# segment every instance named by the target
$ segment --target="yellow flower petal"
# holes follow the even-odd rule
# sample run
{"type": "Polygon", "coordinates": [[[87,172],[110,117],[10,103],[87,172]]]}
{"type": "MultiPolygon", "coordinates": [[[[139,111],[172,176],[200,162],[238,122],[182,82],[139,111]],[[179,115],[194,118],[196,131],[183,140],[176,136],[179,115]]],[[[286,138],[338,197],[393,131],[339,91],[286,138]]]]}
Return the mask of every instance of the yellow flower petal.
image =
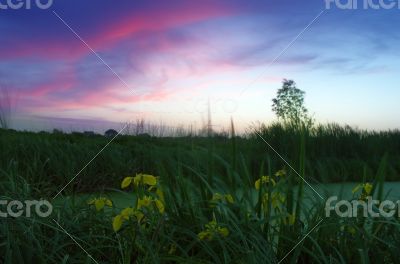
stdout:
{"type": "Polygon", "coordinates": [[[359,185],[357,185],[354,189],[353,187],[352,192],[353,194],[357,192],[362,186],[360,183],[359,185]]]}
{"type": "Polygon", "coordinates": [[[123,220],[129,220],[132,216],[136,217],[136,218],[139,222],[143,219],[144,215],[142,212],[136,210],[136,209],[129,207],[124,209],[123,209],[120,214],[123,220]]]}
{"type": "Polygon", "coordinates": [[[140,183],[144,183],[142,184],[153,186],[157,184],[157,177],[153,176],[154,175],[142,174],[137,174],[135,178],[134,176],[134,183],[137,187],[140,183]]]}
{"type": "Polygon", "coordinates": [[[113,230],[116,232],[120,230],[122,226],[124,220],[122,215],[116,215],[118,216],[114,217],[113,222],[113,230]]]}
{"type": "Polygon", "coordinates": [[[234,203],[234,199],[233,199],[232,195],[229,194],[223,195],[219,193],[215,193],[212,198],[210,202],[212,204],[209,206],[214,207],[215,207],[217,203],[221,201],[222,202],[234,203]]]}
{"type": "Polygon", "coordinates": [[[105,205],[112,207],[112,201],[104,197],[98,197],[100,198],[95,198],[87,202],[89,205],[93,205],[94,204],[97,211],[99,211],[103,209],[105,205]]]}
{"type": "Polygon", "coordinates": [[[217,223],[215,219],[209,222],[209,223],[205,225],[206,229],[215,229],[217,227],[217,223]]]}
{"type": "Polygon", "coordinates": [[[221,200],[223,196],[219,193],[215,193],[214,195],[213,193],[212,201],[217,201],[221,200]]]}
{"type": "Polygon", "coordinates": [[[198,234],[199,239],[202,240],[212,240],[214,237],[214,235],[219,235],[225,237],[229,235],[229,231],[228,228],[224,227],[220,227],[215,219],[214,219],[205,225],[205,230],[204,230],[198,234]]]}
{"type": "Polygon", "coordinates": [[[255,182],[255,187],[258,191],[260,188],[262,183],[263,184],[271,182],[274,187],[276,184],[275,180],[268,176],[263,176],[255,182]]]}
{"type": "Polygon", "coordinates": [[[176,248],[176,244],[172,244],[170,247],[170,248],[168,252],[169,255],[173,255],[176,251],[177,247],[176,248]]]}
{"type": "Polygon", "coordinates": [[[121,188],[123,189],[128,187],[132,182],[132,180],[135,178],[131,177],[128,177],[124,178],[124,179],[121,184],[121,188]]]}
{"type": "Polygon", "coordinates": [[[219,228],[218,230],[219,234],[223,236],[224,237],[228,236],[229,234],[229,230],[228,229],[224,227],[225,228],[219,228]]]}
{"type": "Polygon", "coordinates": [[[198,238],[201,240],[211,240],[212,238],[212,233],[208,231],[203,231],[199,233],[198,234],[198,238]]]}
{"type": "Polygon", "coordinates": [[[153,201],[151,197],[147,196],[144,196],[143,199],[140,199],[139,197],[137,204],[137,209],[139,209],[143,207],[147,207],[151,205],[152,201],[153,201]]]}
{"type": "Polygon", "coordinates": [[[278,177],[282,177],[286,175],[286,171],[284,170],[280,170],[274,174],[276,175],[274,176],[278,177]]]}
{"type": "Polygon", "coordinates": [[[365,183],[367,184],[364,184],[364,190],[367,195],[370,195],[373,188],[373,185],[369,183],[365,183]]]}
{"type": "Polygon", "coordinates": [[[143,181],[145,184],[153,186],[157,184],[157,178],[155,176],[149,175],[143,175],[143,181]]]}
{"type": "Polygon", "coordinates": [[[163,203],[165,202],[164,198],[164,194],[161,188],[157,188],[156,193],[158,197],[163,203]]]}
{"type": "Polygon", "coordinates": [[[139,211],[135,211],[134,216],[135,214],[135,216],[139,222],[144,218],[144,214],[143,213],[139,211]]]}
{"type": "Polygon", "coordinates": [[[97,211],[99,211],[104,208],[105,203],[104,199],[99,199],[95,200],[95,207],[97,211]]]}
{"type": "Polygon", "coordinates": [[[255,183],[255,187],[257,191],[258,190],[260,189],[261,181],[259,178],[255,183]]]}
{"type": "Polygon", "coordinates": [[[128,207],[128,208],[123,209],[120,214],[123,218],[127,220],[127,218],[128,220],[130,216],[134,215],[135,210],[132,208],[128,207]]]}
{"type": "Polygon", "coordinates": [[[155,200],[156,207],[157,207],[160,213],[164,213],[165,209],[164,205],[161,201],[157,199],[158,200],[155,200]]]}
{"type": "Polygon", "coordinates": [[[105,205],[111,207],[112,207],[113,204],[111,200],[107,199],[105,201],[105,205]]]}
{"type": "Polygon", "coordinates": [[[227,200],[228,202],[233,204],[234,203],[234,199],[233,199],[232,195],[228,194],[229,195],[225,195],[226,202],[227,200]]]}

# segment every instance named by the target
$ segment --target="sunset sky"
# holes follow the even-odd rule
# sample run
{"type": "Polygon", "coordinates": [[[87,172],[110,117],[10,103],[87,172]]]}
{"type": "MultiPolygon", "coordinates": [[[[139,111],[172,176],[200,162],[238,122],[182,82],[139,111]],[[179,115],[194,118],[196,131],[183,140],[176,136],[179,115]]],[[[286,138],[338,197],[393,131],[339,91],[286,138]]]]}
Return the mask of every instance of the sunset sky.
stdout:
{"type": "Polygon", "coordinates": [[[372,129],[400,128],[400,89],[399,84],[400,56],[400,10],[343,10],[336,8],[326,10],[325,2],[318,0],[297,1],[291,0],[235,1],[156,1],[56,0],[49,10],[32,9],[0,10],[0,82],[11,91],[13,106],[13,127],[21,129],[49,129],[53,127],[75,130],[100,130],[110,125],[140,118],[153,122],[162,122],[169,125],[192,124],[200,126],[207,116],[207,105],[210,104],[213,123],[218,126],[226,126],[232,117],[241,129],[254,121],[271,122],[276,119],[271,109],[271,101],[284,78],[295,80],[299,88],[306,91],[306,105],[319,122],[334,122],[372,129]],[[281,52],[320,14],[313,24],[283,53],[281,52]],[[92,51],[98,52],[100,60],[92,51]],[[270,64],[280,54],[279,59],[270,64]]]}

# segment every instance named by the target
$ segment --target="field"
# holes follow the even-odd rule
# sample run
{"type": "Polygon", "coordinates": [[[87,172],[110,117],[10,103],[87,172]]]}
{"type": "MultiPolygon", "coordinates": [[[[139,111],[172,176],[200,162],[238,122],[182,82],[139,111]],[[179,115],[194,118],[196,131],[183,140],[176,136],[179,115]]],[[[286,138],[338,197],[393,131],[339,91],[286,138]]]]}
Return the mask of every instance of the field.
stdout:
{"type": "Polygon", "coordinates": [[[379,200],[390,199],[394,201],[399,200],[400,182],[400,131],[369,132],[332,124],[301,130],[277,123],[261,127],[244,135],[235,135],[233,125],[229,135],[154,137],[146,134],[138,136],[120,135],[86,167],[86,165],[111,139],[100,135],[19,132],[10,130],[0,130],[0,192],[3,200],[38,200],[42,198],[50,201],[54,208],[50,217],[7,217],[0,220],[0,263],[238,263],[382,263],[396,263],[400,257],[400,223],[398,214],[391,217],[340,217],[333,214],[326,216],[326,200],[334,195],[349,201],[363,199],[369,195],[379,200]]]}

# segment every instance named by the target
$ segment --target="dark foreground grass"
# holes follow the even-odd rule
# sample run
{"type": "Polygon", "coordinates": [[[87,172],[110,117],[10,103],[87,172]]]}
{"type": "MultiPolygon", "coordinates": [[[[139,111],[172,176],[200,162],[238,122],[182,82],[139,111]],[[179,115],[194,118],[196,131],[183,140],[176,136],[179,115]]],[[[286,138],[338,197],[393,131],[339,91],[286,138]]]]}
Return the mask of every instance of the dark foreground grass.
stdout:
{"type": "MultiPolygon", "coordinates": [[[[232,137],[228,138],[175,138],[121,137],[107,149],[55,200],[50,200],[97,152],[108,140],[102,137],[87,137],[80,135],[17,133],[10,131],[1,131],[1,150],[0,193],[5,200],[49,199],[55,207],[51,217],[45,218],[34,217],[2,218],[0,228],[0,263],[99,263],[279,263],[344,263],[395,263],[400,257],[400,227],[397,215],[390,218],[354,218],[325,217],[326,193],[321,193],[323,199],[307,188],[303,181],[270,151],[266,145],[250,134],[247,138],[232,137]],[[96,193],[95,197],[105,196],[113,200],[116,195],[106,196],[111,192],[120,192],[120,184],[123,178],[141,172],[159,176],[157,186],[163,191],[165,212],[150,206],[143,211],[144,217],[139,221],[133,217],[126,220],[118,231],[113,230],[113,218],[122,212],[117,199],[111,207],[97,211],[76,193],[96,193]],[[277,184],[265,183],[256,191],[255,181],[264,175],[270,175],[277,184]],[[233,201],[225,198],[209,203],[217,193],[231,196],[233,201]],[[205,231],[213,234],[211,239],[201,239],[198,234],[205,231]],[[284,168],[287,173],[281,177],[274,174],[284,168]],[[215,220],[214,232],[206,225],[215,220]],[[229,234],[219,232],[220,228],[228,230],[229,234]]],[[[373,195],[377,198],[383,198],[382,186],[389,176],[395,181],[398,176],[398,132],[365,134],[344,129],[321,133],[318,129],[301,133],[279,126],[259,130],[291,163],[298,172],[312,182],[308,173],[310,169],[318,181],[327,180],[335,182],[352,177],[354,181],[369,181],[374,184],[373,195]],[[329,179],[335,172],[340,175],[329,179]],[[318,148],[322,154],[318,157],[318,148]]],[[[136,208],[138,199],[148,192],[147,188],[130,186],[128,190],[132,208],[136,208]]],[[[355,200],[359,194],[351,195],[355,200]]],[[[117,197],[125,196],[121,192],[117,197]]]]}

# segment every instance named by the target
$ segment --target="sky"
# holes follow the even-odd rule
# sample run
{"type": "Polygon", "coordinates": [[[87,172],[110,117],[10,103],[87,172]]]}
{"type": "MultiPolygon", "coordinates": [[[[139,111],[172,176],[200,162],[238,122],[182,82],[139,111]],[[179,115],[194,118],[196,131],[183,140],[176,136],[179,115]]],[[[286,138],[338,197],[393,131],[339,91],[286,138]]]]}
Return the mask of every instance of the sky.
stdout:
{"type": "MultiPolygon", "coordinates": [[[[397,7],[389,9],[374,9],[370,8],[344,9],[332,0],[329,7],[321,0],[296,1],[292,0],[157,1],[55,0],[48,9],[41,9],[31,0],[31,8],[0,9],[0,85],[8,90],[12,102],[11,126],[18,129],[41,130],[56,128],[67,130],[100,130],[123,123],[143,119],[149,122],[166,124],[170,126],[193,125],[199,128],[206,122],[209,108],[215,128],[228,126],[231,118],[241,130],[256,122],[271,123],[277,119],[271,109],[272,100],[283,79],[293,79],[299,88],[306,92],[305,104],[317,121],[323,123],[331,122],[378,130],[400,128],[399,102],[400,36],[400,11],[397,7]]],[[[0,0],[3,5],[13,1],[0,0]]]]}

